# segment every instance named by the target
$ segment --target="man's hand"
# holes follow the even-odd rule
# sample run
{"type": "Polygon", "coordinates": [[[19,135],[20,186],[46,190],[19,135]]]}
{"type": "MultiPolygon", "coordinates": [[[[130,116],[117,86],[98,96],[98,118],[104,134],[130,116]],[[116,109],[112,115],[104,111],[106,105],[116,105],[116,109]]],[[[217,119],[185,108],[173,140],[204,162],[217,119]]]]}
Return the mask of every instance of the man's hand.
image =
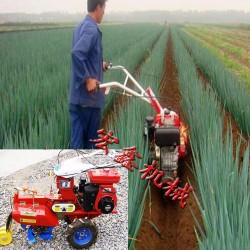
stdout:
{"type": "Polygon", "coordinates": [[[97,92],[98,86],[98,82],[97,80],[92,78],[88,78],[86,81],[86,88],[88,92],[97,92]]]}
{"type": "Polygon", "coordinates": [[[105,73],[108,69],[108,63],[105,61],[103,61],[103,70],[105,73]]]}

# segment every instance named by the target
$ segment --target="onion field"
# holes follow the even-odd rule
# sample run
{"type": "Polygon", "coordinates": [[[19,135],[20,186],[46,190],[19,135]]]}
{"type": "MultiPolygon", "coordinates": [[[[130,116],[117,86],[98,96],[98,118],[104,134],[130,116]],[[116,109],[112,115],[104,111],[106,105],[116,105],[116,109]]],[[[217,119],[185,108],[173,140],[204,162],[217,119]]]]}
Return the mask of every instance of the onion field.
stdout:
{"type": "MultiPolygon", "coordinates": [[[[68,105],[69,80],[70,72],[70,56],[72,33],[72,28],[63,29],[47,30],[26,32],[6,33],[0,35],[0,55],[1,59],[0,78],[2,89],[0,96],[1,115],[0,144],[1,148],[69,148],[69,128],[68,105]]],[[[114,64],[126,65],[126,68],[132,73],[143,59],[158,38],[164,27],[157,25],[141,25],[125,26],[114,25],[102,27],[104,35],[104,58],[114,64]]],[[[114,96],[112,95],[107,98],[104,114],[109,108],[114,96]]],[[[119,75],[114,75],[110,74],[106,77],[106,81],[114,77],[119,81],[119,75]]]]}
{"type": "MultiPolygon", "coordinates": [[[[116,92],[112,92],[106,99],[106,104],[103,110],[103,121],[108,115],[110,119],[102,124],[106,130],[112,130],[120,141],[119,148],[135,146],[142,158],[137,160],[138,170],[129,173],[128,217],[129,239],[129,249],[223,249],[248,249],[250,236],[250,193],[249,148],[250,126],[250,95],[248,77],[238,71],[236,66],[230,68],[229,60],[241,65],[244,70],[248,65],[249,31],[234,28],[241,39],[234,41],[233,30],[205,26],[201,29],[191,26],[169,26],[157,24],[118,24],[114,25],[102,25],[104,58],[116,65],[123,65],[134,75],[144,88],[150,85],[162,105],[171,108],[180,114],[181,120],[188,124],[190,144],[188,156],[179,166],[182,173],[182,183],[189,182],[193,189],[188,201],[188,205],[183,209],[175,205],[174,201],[164,201],[160,192],[147,182],[142,180],[139,170],[143,168],[149,157],[148,146],[143,136],[143,132],[146,115],[154,115],[152,108],[146,103],[134,97],[123,97],[124,101],[120,102],[121,96],[116,92]],[[224,60],[230,50],[233,55],[224,60]],[[202,32],[204,27],[210,32],[202,32]],[[222,40],[225,44],[222,50],[222,40]],[[221,51],[226,51],[221,57],[221,51]]],[[[2,88],[0,95],[0,148],[69,148],[69,129],[68,100],[72,28],[4,33],[0,35],[0,84],[2,88]]],[[[113,70],[105,74],[105,81],[123,81],[122,75],[113,70]]]]}
{"type": "Polygon", "coordinates": [[[250,31],[246,29],[240,29],[236,27],[211,26],[191,25],[193,26],[188,25],[184,27],[185,31],[202,44],[206,47],[214,54],[219,57],[228,68],[229,68],[237,75],[250,87],[250,31]]]}

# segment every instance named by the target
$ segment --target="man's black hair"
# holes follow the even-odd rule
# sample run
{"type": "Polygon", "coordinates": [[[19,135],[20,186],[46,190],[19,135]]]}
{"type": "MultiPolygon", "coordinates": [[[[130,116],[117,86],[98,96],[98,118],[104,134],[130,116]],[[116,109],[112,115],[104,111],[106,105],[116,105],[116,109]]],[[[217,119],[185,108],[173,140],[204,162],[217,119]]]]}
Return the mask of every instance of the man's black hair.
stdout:
{"type": "Polygon", "coordinates": [[[92,12],[95,11],[95,10],[99,4],[101,7],[105,4],[105,2],[108,0],[88,0],[87,3],[87,8],[88,12],[92,12]]]}

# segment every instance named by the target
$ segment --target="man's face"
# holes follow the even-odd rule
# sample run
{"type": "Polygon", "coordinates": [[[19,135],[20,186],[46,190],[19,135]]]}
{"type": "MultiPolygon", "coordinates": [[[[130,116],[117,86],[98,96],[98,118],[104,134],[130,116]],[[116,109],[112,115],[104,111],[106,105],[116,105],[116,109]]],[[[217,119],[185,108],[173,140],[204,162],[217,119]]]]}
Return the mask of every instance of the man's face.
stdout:
{"type": "Polygon", "coordinates": [[[97,23],[100,24],[101,23],[105,12],[106,4],[105,2],[103,6],[99,5],[97,7],[97,15],[98,15],[97,19],[97,23]]]}

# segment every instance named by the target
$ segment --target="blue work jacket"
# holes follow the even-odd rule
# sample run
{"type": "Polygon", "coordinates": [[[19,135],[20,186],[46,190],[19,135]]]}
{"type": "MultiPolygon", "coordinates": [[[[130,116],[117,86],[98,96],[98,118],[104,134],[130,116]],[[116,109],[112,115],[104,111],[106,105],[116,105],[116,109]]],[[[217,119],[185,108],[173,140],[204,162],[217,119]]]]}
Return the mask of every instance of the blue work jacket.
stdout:
{"type": "Polygon", "coordinates": [[[102,90],[100,89],[96,92],[88,92],[86,88],[85,83],[86,79],[90,77],[96,79],[100,82],[104,81],[103,80],[103,68],[102,64],[103,62],[102,39],[102,34],[98,27],[97,23],[91,16],[87,15],[86,18],[77,25],[74,31],[73,36],[71,55],[72,60],[71,73],[70,100],[69,99],[70,104],[77,104],[86,107],[93,107],[97,108],[104,106],[104,95],[102,90]]]}

